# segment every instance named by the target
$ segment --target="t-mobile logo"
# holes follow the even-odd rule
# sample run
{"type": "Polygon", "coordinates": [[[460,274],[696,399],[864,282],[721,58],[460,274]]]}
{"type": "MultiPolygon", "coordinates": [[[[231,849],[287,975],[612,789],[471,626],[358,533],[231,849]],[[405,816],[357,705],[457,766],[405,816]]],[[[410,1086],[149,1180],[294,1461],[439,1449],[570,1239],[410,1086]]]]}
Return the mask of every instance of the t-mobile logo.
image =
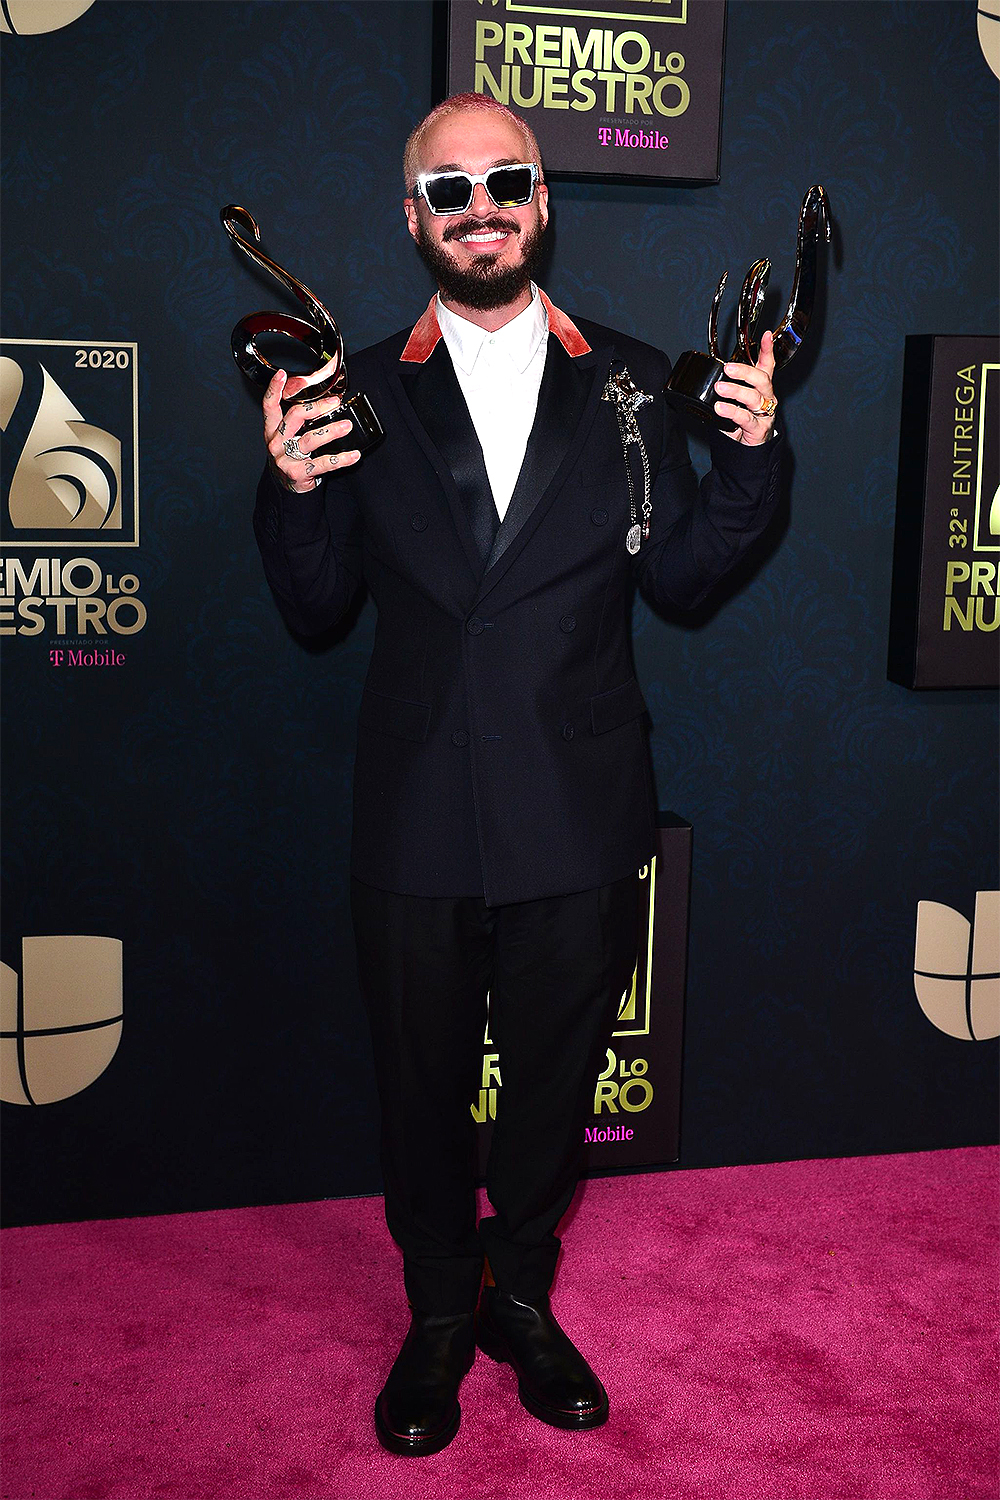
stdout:
{"type": "Polygon", "coordinates": [[[626,129],[606,127],[598,127],[598,135],[601,146],[614,146],[632,149],[666,149],[670,143],[668,137],[657,130],[645,131],[631,131],[626,129]]]}

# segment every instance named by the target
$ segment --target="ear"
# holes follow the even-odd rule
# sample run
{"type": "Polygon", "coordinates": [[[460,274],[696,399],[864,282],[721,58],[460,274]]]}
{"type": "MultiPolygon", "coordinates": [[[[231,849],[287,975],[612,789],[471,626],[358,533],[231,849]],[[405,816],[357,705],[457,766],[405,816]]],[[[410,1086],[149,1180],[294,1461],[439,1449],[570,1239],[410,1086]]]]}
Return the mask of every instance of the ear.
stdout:
{"type": "Polygon", "coordinates": [[[548,219],[548,186],[543,182],[539,182],[536,188],[536,192],[539,208],[539,214],[543,228],[547,225],[548,219]]]}
{"type": "Polygon", "coordinates": [[[407,221],[407,225],[410,235],[416,240],[418,236],[418,211],[416,201],[411,197],[406,197],[403,203],[404,211],[407,221]]]}

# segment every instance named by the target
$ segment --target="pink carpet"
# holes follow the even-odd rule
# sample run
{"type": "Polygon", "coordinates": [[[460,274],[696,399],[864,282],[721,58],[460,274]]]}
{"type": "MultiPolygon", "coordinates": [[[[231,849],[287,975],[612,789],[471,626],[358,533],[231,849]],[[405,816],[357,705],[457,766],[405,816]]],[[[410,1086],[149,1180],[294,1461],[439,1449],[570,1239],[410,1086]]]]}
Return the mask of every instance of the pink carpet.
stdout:
{"type": "Polygon", "coordinates": [[[835,1500],[994,1500],[998,1494],[995,1365],[997,1152],[983,1148],[884,1157],[700,1170],[587,1183],[567,1224],[554,1306],[608,1384],[613,1415],[605,1428],[579,1434],[546,1428],[519,1407],[510,1372],[480,1356],[463,1387],[461,1432],[449,1448],[428,1459],[395,1459],[377,1448],[370,1419],[374,1398],[407,1321],[396,1253],[383,1228],[380,1199],[367,1199],[7,1230],[4,1259],[7,1432],[3,1500],[300,1500],[835,1500]]]}

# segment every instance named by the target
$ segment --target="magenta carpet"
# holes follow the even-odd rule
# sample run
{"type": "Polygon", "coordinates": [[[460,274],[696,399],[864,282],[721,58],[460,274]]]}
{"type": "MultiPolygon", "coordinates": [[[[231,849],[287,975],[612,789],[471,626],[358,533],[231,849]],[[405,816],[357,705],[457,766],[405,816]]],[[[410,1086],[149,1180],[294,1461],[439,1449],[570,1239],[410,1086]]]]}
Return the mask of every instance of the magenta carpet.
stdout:
{"type": "Polygon", "coordinates": [[[9,1230],[3,1234],[6,1424],[3,1500],[299,1500],[796,1500],[994,1500],[998,1494],[996,1388],[997,1152],[981,1149],[654,1174],[586,1183],[564,1228],[565,1255],[552,1302],[605,1380],[613,1411],[606,1427],[582,1434],[546,1428],[520,1409],[510,1371],[480,1356],[462,1389],[463,1425],[451,1447],[428,1459],[396,1459],[377,1448],[370,1420],[375,1395],[407,1323],[396,1252],[384,1231],[379,1198],[9,1230]]]}

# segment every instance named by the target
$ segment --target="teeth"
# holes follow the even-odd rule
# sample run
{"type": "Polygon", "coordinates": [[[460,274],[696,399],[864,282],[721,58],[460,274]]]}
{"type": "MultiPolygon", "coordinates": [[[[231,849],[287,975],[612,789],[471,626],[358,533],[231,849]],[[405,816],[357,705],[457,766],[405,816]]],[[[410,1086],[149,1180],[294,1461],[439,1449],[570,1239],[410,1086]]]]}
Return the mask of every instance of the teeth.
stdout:
{"type": "Polygon", "coordinates": [[[473,232],[460,237],[462,242],[484,243],[497,241],[506,237],[506,232],[500,232],[492,231],[490,232],[473,232]]]}

